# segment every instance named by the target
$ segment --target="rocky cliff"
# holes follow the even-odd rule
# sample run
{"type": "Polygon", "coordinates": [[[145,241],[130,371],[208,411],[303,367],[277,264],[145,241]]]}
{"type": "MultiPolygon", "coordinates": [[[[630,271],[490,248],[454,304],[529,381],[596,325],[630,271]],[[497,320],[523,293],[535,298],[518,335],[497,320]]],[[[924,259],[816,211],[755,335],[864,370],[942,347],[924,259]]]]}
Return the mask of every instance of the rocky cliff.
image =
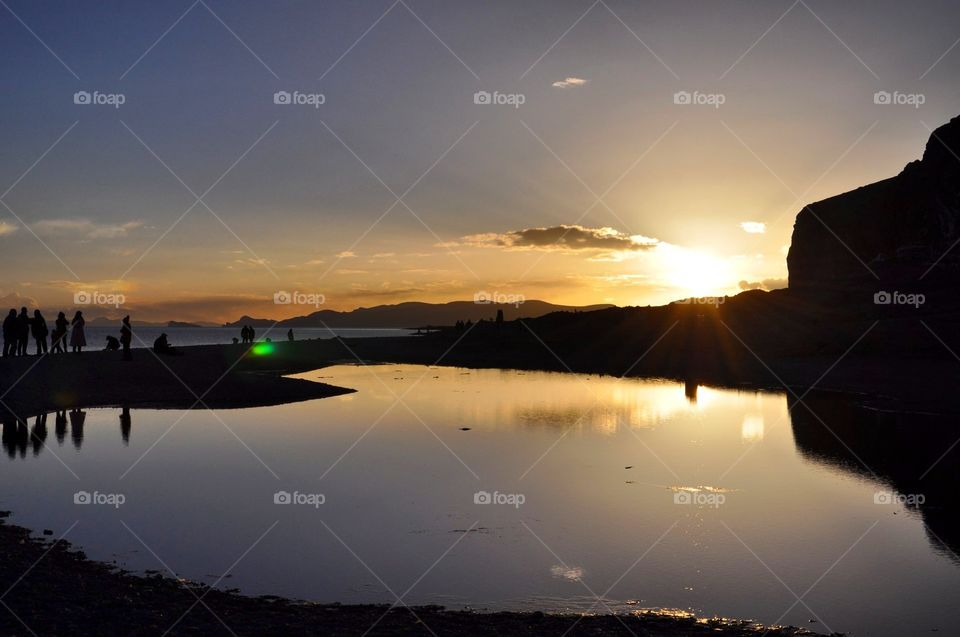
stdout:
{"type": "Polygon", "coordinates": [[[826,297],[858,290],[923,290],[960,283],[960,246],[950,249],[960,238],[960,116],[931,133],[922,159],[909,163],[899,175],[804,207],[797,216],[787,261],[790,291],[826,297]]]}

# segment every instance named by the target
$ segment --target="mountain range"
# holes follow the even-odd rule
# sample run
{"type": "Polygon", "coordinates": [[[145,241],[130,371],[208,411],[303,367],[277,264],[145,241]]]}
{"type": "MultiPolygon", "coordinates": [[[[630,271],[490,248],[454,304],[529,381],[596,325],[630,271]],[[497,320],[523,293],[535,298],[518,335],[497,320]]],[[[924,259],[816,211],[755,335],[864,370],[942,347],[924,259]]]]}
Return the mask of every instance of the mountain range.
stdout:
{"type": "Polygon", "coordinates": [[[495,319],[498,310],[503,310],[505,321],[520,318],[535,318],[557,311],[584,312],[615,307],[609,304],[581,306],[559,305],[537,300],[531,300],[515,304],[481,303],[469,301],[457,301],[445,303],[408,302],[392,305],[384,305],[367,308],[362,307],[351,311],[320,310],[306,315],[275,321],[271,319],[244,316],[236,321],[224,324],[224,327],[239,327],[245,325],[260,327],[276,325],[280,327],[383,328],[407,328],[431,325],[451,325],[459,320],[476,322],[481,319],[495,319]]]}

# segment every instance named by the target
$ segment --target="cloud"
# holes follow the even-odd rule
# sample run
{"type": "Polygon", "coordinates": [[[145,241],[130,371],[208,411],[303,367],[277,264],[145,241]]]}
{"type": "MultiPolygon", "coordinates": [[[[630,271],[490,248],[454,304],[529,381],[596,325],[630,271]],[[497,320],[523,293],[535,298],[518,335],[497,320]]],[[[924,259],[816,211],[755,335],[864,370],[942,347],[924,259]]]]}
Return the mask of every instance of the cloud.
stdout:
{"type": "Polygon", "coordinates": [[[572,87],[579,87],[583,86],[588,83],[588,80],[576,77],[568,77],[561,81],[557,81],[552,83],[552,87],[564,89],[572,87]]]}
{"type": "Polygon", "coordinates": [[[5,221],[0,221],[0,237],[9,235],[15,233],[20,227],[5,221]]]}
{"type": "Polygon", "coordinates": [[[127,236],[129,232],[143,226],[143,221],[131,221],[117,224],[99,223],[86,219],[48,219],[39,221],[33,224],[34,231],[40,235],[54,237],[63,237],[67,236],[92,240],[121,238],[127,236]]]}
{"type": "Polygon", "coordinates": [[[502,234],[494,233],[477,234],[463,237],[462,244],[481,247],[496,247],[518,250],[572,251],[594,251],[606,253],[629,252],[649,249],[659,244],[658,240],[640,235],[628,235],[610,227],[590,228],[578,225],[559,225],[555,226],[523,229],[502,234]]]}
{"type": "Polygon", "coordinates": [[[6,294],[0,295],[0,310],[4,310],[4,316],[6,313],[6,308],[17,308],[21,307],[36,308],[40,306],[34,298],[21,295],[19,292],[14,291],[6,294]]]}
{"type": "Polygon", "coordinates": [[[739,288],[745,291],[759,289],[768,291],[787,288],[788,284],[787,279],[764,279],[760,281],[752,281],[741,280],[739,283],[739,288]]]}
{"type": "Polygon", "coordinates": [[[336,254],[335,257],[339,259],[348,258],[353,258],[357,256],[355,252],[347,250],[336,254]]]}
{"type": "Polygon", "coordinates": [[[750,221],[744,221],[739,224],[742,230],[748,233],[753,234],[762,234],[766,232],[766,224],[762,222],[750,221]]]}

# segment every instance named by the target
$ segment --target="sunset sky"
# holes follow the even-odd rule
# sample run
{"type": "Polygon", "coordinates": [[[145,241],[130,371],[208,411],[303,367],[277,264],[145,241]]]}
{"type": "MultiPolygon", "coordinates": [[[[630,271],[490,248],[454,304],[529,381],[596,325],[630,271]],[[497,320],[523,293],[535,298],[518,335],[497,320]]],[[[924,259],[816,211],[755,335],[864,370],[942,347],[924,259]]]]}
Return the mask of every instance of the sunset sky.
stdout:
{"type": "MultiPolygon", "coordinates": [[[[921,154],[930,130],[960,113],[960,9],[955,2],[724,2],[374,0],[333,2],[118,1],[55,3],[8,0],[0,13],[3,142],[0,146],[0,296],[8,305],[37,304],[52,312],[73,307],[76,291],[124,295],[124,309],[142,320],[230,320],[245,314],[275,318],[308,313],[315,307],[273,304],[277,290],[325,295],[325,307],[342,310],[395,302],[469,300],[481,289],[566,304],[656,305],[689,295],[733,294],[747,287],[782,287],[794,215],[807,203],[893,175],[921,154]],[[880,90],[908,103],[874,103],[880,90]],[[108,103],[74,103],[78,91],[108,103]],[[274,103],[277,91],[308,103],[274,103]],[[504,103],[475,103],[478,90],[504,103]]],[[[118,314],[111,308],[90,308],[88,316],[118,314]]]]}

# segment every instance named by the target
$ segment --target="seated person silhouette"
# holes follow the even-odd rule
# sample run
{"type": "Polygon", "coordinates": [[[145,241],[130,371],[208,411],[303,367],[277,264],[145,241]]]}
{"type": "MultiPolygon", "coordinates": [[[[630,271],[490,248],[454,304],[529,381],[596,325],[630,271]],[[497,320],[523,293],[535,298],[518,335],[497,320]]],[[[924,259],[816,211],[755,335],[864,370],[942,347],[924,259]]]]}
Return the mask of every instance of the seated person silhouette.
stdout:
{"type": "Polygon", "coordinates": [[[153,347],[153,351],[158,354],[169,355],[179,355],[180,353],[174,347],[169,344],[167,334],[163,332],[154,342],[153,347]]]}
{"type": "Polygon", "coordinates": [[[118,351],[120,348],[120,344],[119,340],[115,337],[107,335],[106,338],[106,344],[105,351],[118,351]]]}

